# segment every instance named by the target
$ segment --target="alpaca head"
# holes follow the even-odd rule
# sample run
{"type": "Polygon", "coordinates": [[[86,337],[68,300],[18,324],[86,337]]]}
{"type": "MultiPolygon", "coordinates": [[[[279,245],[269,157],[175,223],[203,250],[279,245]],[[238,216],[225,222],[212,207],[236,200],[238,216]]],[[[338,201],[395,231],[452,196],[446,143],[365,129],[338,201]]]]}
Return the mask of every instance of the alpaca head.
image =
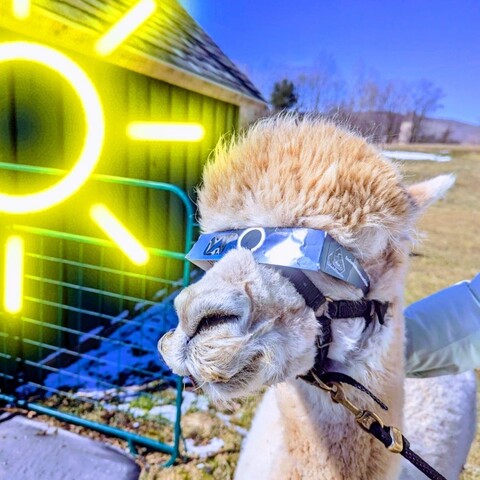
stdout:
{"type": "MultiPolygon", "coordinates": [[[[422,209],[445,192],[453,182],[452,177],[444,176],[406,188],[396,166],[384,158],[364,140],[329,123],[311,118],[278,117],[260,122],[235,144],[218,146],[214,160],[205,168],[203,183],[198,199],[203,232],[212,232],[253,227],[303,227],[324,230],[356,256],[369,275],[372,285],[369,297],[385,301],[395,300],[402,287],[402,273],[414,220],[422,209]]],[[[174,372],[192,377],[213,399],[228,399],[245,395],[258,389],[305,373],[313,366],[316,349],[316,336],[322,333],[312,310],[288,280],[272,267],[256,263],[250,250],[238,249],[230,252],[212,267],[200,281],[184,290],[176,299],[175,306],[180,320],[178,327],[160,340],[159,349],[174,372]]],[[[378,332],[373,331],[366,342],[364,335],[365,321],[359,318],[332,322],[333,341],[329,348],[328,361],[340,363],[344,370],[355,364],[369,361],[368,343],[378,332]]],[[[360,289],[321,272],[314,272],[308,276],[323,294],[333,299],[355,300],[364,296],[360,289]]]]}

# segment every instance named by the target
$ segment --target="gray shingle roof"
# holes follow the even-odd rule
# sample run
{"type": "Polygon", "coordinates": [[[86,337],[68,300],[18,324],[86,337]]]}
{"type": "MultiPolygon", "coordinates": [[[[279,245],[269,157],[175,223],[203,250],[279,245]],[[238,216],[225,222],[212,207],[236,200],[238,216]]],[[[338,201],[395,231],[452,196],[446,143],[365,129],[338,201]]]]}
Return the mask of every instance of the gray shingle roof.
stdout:
{"type": "MultiPolygon", "coordinates": [[[[158,8],[154,15],[144,24],[124,44],[134,48],[142,53],[171,65],[184,71],[189,72],[215,84],[219,84],[258,101],[265,102],[260,93],[252,83],[221,50],[176,0],[157,0],[158,8]]],[[[55,15],[59,15],[65,20],[70,21],[98,32],[99,36],[103,33],[137,2],[135,0],[34,0],[33,3],[55,15]]]]}

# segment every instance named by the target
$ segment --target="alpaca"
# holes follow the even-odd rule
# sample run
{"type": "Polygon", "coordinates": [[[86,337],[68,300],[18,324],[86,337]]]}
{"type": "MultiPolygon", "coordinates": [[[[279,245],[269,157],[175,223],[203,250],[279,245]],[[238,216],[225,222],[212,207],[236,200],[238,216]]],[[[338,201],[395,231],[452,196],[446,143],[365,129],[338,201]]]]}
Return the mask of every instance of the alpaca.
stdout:
{"type": "MultiPolygon", "coordinates": [[[[405,275],[415,220],[426,207],[444,194],[453,183],[451,176],[442,176],[411,186],[405,186],[396,164],[383,158],[375,148],[351,132],[313,117],[280,116],[260,121],[237,141],[218,146],[213,161],[207,164],[198,197],[202,231],[214,232],[251,227],[304,227],[325,231],[357,257],[372,282],[368,298],[390,303],[383,326],[373,321],[366,330],[364,318],[332,320],[332,342],[328,349],[327,365],[330,370],[344,372],[362,383],[389,406],[388,412],[381,411],[368,397],[348,386],[344,387],[351,401],[380,415],[386,424],[400,427],[416,452],[449,479],[458,478],[474,436],[475,414],[475,380],[472,373],[421,380],[404,378],[404,335],[402,299],[405,275]]],[[[174,373],[191,377],[214,401],[225,401],[252,394],[265,386],[269,387],[257,411],[236,470],[237,480],[302,479],[407,479],[426,477],[357,426],[353,417],[339,405],[332,402],[328,394],[296,377],[312,369],[317,348],[316,336],[322,333],[314,313],[288,279],[275,268],[257,263],[251,251],[240,247],[229,252],[196,283],[182,291],[175,301],[180,324],[159,341],[159,350],[174,373]]],[[[364,297],[361,289],[321,272],[309,272],[308,277],[323,294],[333,299],[355,300],[364,297]]]]}

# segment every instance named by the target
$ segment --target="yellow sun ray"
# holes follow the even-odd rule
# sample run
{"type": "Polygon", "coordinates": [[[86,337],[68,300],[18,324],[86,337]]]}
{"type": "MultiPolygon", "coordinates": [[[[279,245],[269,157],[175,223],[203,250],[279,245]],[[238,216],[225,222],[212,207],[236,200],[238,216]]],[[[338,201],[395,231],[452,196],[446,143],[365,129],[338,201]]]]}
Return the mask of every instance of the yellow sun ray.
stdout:
{"type": "Polygon", "coordinates": [[[68,174],[53,186],[32,194],[16,195],[0,193],[0,212],[12,214],[26,214],[47,209],[54,205],[63,201],[77,192],[88,179],[99,161],[104,142],[105,123],[102,103],[94,85],[85,72],[71,59],[53,48],[30,42],[17,41],[17,42],[0,43],[0,64],[17,61],[27,61],[47,67],[64,79],[75,92],[79,98],[84,115],[86,126],[85,140],[79,158],[68,174]]]}
{"type": "Polygon", "coordinates": [[[30,0],[13,0],[13,13],[14,17],[20,20],[24,20],[29,17],[30,14],[31,4],[30,0]]]}
{"type": "Polygon", "coordinates": [[[114,51],[119,46],[136,30],[153,14],[156,9],[156,4],[155,0],[140,0],[137,4],[132,7],[123,17],[110,27],[110,29],[96,42],[95,49],[98,54],[102,56],[108,55],[114,51]]]}
{"type": "MultiPolygon", "coordinates": [[[[0,213],[15,214],[29,214],[48,209],[62,202],[77,192],[91,176],[100,158],[103,148],[105,125],[103,107],[95,87],[83,69],[67,56],[59,51],[36,42],[8,42],[0,44],[0,64],[7,62],[25,61],[45,66],[64,79],[74,90],[80,101],[87,129],[81,153],[73,167],[54,185],[38,192],[20,195],[10,195],[0,192],[0,213]]],[[[17,314],[23,309],[25,248],[24,240],[19,235],[10,235],[5,245],[4,296],[4,309],[11,314],[17,314]]],[[[199,123],[181,122],[131,121],[126,128],[127,137],[135,141],[151,141],[199,142],[205,135],[205,128],[199,123]]],[[[149,252],[118,218],[103,204],[96,203],[90,207],[90,216],[96,224],[134,264],[145,265],[149,260],[149,252]]],[[[156,0],[137,0],[133,6],[96,41],[95,50],[99,55],[104,56],[111,54],[153,14],[158,6],[156,0]]],[[[23,20],[31,16],[32,0],[12,0],[12,15],[19,20],[23,20]]]]}
{"type": "Polygon", "coordinates": [[[24,240],[19,236],[13,235],[8,238],[6,243],[5,254],[4,287],[4,307],[7,312],[15,314],[21,311],[23,304],[23,290],[24,268],[24,240]]]}
{"type": "Polygon", "coordinates": [[[131,122],[127,127],[127,136],[133,140],[156,141],[171,141],[194,142],[202,140],[205,134],[205,130],[202,125],[195,123],[180,123],[158,122],[131,122]]]}
{"type": "Polygon", "coordinates": [[[147,263],[149,259],[149,255],[147,251],[143,246],[133,235],[115,216],[104,204],[94,204],[90,210],[90,215],[95,222],[104,232],[135,265],[143,265],[147,263]]]}

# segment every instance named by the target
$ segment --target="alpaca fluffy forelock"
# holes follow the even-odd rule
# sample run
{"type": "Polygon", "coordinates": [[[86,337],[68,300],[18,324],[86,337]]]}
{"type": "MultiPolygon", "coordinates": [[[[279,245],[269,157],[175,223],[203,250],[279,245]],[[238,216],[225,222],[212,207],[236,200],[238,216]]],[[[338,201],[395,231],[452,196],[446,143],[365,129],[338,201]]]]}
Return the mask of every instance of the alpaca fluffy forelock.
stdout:
{"type": "Polygon", "coordinates": [[[399,226],[411,225],[407,220],[411,212],[411,198],[402,184],[400,173],[395,165],[381,157],[377,150],[363,139],[330,123],[307,117],[300,120],[290,115],[264,120],[255,125],[246,135],[235,141],[220,143],[214,155],[214,160],[205,167],[203,181],[198,197],[202,230],[209,232],[252,226],[275,227],[306,227],[326,230],[343,245],[352,249],[361,257],[376,254],[384,249],[388,240],[394,245],[402,242],[410,233],[409,229],[399,231],[399,226]]]}

